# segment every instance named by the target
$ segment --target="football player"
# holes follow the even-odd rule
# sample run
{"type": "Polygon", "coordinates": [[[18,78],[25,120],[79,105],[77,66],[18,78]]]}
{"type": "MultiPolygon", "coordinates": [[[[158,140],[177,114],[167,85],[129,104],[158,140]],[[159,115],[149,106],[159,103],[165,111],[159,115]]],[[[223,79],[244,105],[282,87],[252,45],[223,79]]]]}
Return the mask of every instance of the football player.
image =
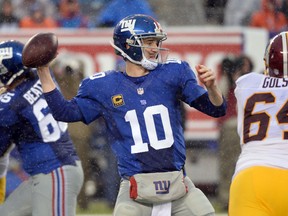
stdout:
{"type": "Polygon", "coordinates": [[[76,210],[77,196],[82,186],[83,180],[83,172],[81,164],[67,130],[67,123],[56,121],[53,117],[43,95],[42,88],[35,69],[27,68],[22,65],[22,52],[24,45],[16,40],[0,42],[0,78],[2,89],[0,97],[0,161],[3,161],[3,166],[0,166],[2,181],[1,186],[3,191],[5,180],[5,167],[7,164],[7,151],[13,143],[14,143],[21,157],[24,169],[30,176],[29,181],[25,181],[10,194],[6,200],[0,207],[0,215],[11,216],[42,215],[40,216],[65,215],[76,215],[76,210]]]}
{"type": "Polygon", "coordinates": [[[119,22],[114,29],[114,33],[112,45],[118,55],[122,56],[125,61],[126,69],[123,73],[115,70],[97,73],[89,78],[83,80],[77,95],[70,101],[65,100],[57,89],[49,72],[49,66],[38,67],[38,72],[46,98],[55,118],[67,122],[81,121],[88,124],[101,116],[105,118],[110,134],[112,148],[118,159],[118,169],[122,179],[118,196],[114,210],[114,216],[132,215],[152,216],[161,215],[186,216],[214,215],[214,209],[205,195],[192,182],[185,172],[184,166],[186,157],[185,144],[181,119],[181,100],[202,112],[214,117],[219,117],[225,115],[226,109],[226,104],[216,84],[216,77],[214,72],[203,65],[197,65],[198,78],[206,86],[207,90],[197,83],[196,75],[187,62],[178,60],[164,60],[168,50],[161,47],[161,43],[168,37],[155,19],[147,15],[137,14],[128,16],[119,22]]]}
{"type": "Polygon", "coordinates": [[[270,216],[287,215],[288,211],[287,201],[288,187],[288,148],[287,144],[288,134],[288,46],[288,32],[282,32],[273,38],[267,46],[264,58],[265,66],[265,73],[261,74],[253,72],[242,76],[236,81],[235,95],[237,99],[238,117],[238,133],[240,138],[241,152],[237,162],[230,190],[229,216],[245,216],[249,215],[258,216],[268,215],[270,216]]]}

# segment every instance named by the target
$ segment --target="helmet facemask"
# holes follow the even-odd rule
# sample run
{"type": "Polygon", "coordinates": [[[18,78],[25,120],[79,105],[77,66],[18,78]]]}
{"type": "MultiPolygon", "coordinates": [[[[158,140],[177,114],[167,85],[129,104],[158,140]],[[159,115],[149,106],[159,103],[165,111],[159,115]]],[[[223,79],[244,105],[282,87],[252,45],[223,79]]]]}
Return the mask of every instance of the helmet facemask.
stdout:
{"type": "Polygon", "coordinates": [[[169,53],[169,49],[163,48],[161,47],[162,43],[162,41],[166,40],[167,38],[165,34],[157,35],[153,35],[149,34],[145,35],[141,35],[132,35],[132,37],[126,40],[126,53],[114,44],[112,42],[111,45],[125,58],[123,59],[127,59],[133,63],[140,65],[146,69],[148,70],[152,70],[156,68],[159,63],[165,63],[167,59],[169,53]],[[154,59],[150,58],[148,59],[145,55],[145,49],[150,49],[157,50],[156,54],[154,59]],[[157,47],[145,45],[145,39],[150,39],[148,38],[156,39],[157,41],[157,47]],[[133,58],[129,57],[133,55],[133,58]]]}
{"type": "Polygon", "coordinates": [[[2,75],[0,79],[0,87],[7,86],[11,85],[15,79],[23,74],[24,70],[24,69],[16,73],[11,72],[7,72],[7,75],[2,75]]]}
{"type": "Polygon", "coordinates": [[[151,34],[146,34],[148,35],[137,35],[133,36],[133,39],[128,39],[127,41],[127,45],[130,46],[131,51],[135,53],[140,53],[138,59],[139,57],[138,61],[133,62],[139,64],[143,67],[148,70],[152,70],[156,68],[158,64],[158,63],[162,63],[166,62],[168,56],[169,50],[164,48],[161,48],[162,42],[163,41],[167,38],[166,35],[161,34],[161,35],[152,36],[151,34]],[[154,42],[149,42],[149,39],[151,39],[150,41],[155,41],[156,39],[157,47],[154,46],[149,44],[154,42]],[[148,50],[150,50],[151,58],[147,57],[148,53],[147,49],[148,50]]]}

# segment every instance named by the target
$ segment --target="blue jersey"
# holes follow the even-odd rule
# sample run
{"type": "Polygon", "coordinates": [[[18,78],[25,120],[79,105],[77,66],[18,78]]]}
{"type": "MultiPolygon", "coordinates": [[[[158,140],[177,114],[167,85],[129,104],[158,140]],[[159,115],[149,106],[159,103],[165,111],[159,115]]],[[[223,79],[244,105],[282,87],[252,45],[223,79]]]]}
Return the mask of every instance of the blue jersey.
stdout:
{"type": "MultiPolygon", "coordinates": [[[[91,77],[83,80],[77,95],[70,103],[74,105],[74,109],[70,108],[74,113],[70,115],[68,109],[60,115],[58,111],[64,108],[66,105],[48,93],[45,96],[56,118],[67,121],[72,121],[75,111],[75,103],[79,107],[83,122],[88,124],[100,116],[105,118],[110,134],[112,148],[118,159],[118,168],[119,172],[122,177],[128,177],[138,173],[143,173],[162,172],[179,170],[183,169],[186,157],[185,144],[183,133],[181,111],[181,100],[192,106],[198,98],[207,93],[205,89],[198,84],[194,73],[186,62],[176,61],[172,61],[166,64],[160,65],[155,69],[145,76],[136,78],[127,76],[124,72],[111,71],[98,73],[91,77]]],[[[221,113],[225,114],[225,110],[224,106],[218,107],[213,107],[213,111],[219,109],[221,113]]],[[[208,103],[203,106],[212,107],[208,103]]]]}
{"type": "Polygon", "coordinates": [[[13,90],[4,93],[0,95],[0,155],[3,155],[9,146],[13,143],[15,143],[22,159],[24,170],[31,175],[34,175],[40,173],[48,173],[57,168],[63,165],[75,165],[75,161],[78,157],[71,140],[67,132],[67,123],[57,122],[52,115],[43,94],[40,81],[35,74],[35,77],[24,81],[13,90]]]}

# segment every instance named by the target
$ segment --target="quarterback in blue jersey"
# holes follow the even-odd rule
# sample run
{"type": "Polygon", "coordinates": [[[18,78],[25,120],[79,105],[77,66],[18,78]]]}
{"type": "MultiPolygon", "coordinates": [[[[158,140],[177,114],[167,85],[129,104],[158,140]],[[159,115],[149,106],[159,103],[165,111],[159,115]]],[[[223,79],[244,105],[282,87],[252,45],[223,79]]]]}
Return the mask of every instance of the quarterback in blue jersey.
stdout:
{"type": "Polygon", "coordinates": [[[115,26],[112,45],[118,55],[124,58],[126,65],[126,72],[110,71],[97,73],[93,76],[82,81],[77,95],[70,101],[65,100],[56,87],[50,74],[48,65],[38,68],[38,72],[46,99],[55,119],[66,122],[81,121],[88,124],[103,115],[108,127],[111,146],[118,160],[118,169],[122,180],[114,211],[114,216],[133,215],[151,216],[162,215],[185,216],[215,215],[214,209],[206,197],[192,182],[186,174],[184,168],[186,156],[180,106],[182,101],[204,113],[213,117],[219,117],[226,114],[226,104],[216,84],[216,76],[212,71],[203,65],[196,66],[199,80],[204,84],[205,88],[198,84],[194,73],[187,62],[176,60],[164,60],[163,56],[168,50],[161,47],[162,41],[166,39],[166,34],[156,20],[146,15],[137,14],[126,17],[115,26]]]}
{"type": "MultiPolygon", "coordinates": [[[[0,207],[0,215],[11,216],[25,216],[30,215],[53,216],[76,215],[77,196],[83,184],[83,172],[81,163],[68,133],[67,128],[67,123],[56,121],[53,117],[43,95],[43,91],[36,70],[24,67],[22,63],[22,52],[24,45],[16,40],[0,42],[0,81],[1,85],[0,104],[0,165],[0,177],[5,178],[5,174],[7,165],[7,154],[11,145],[15,145],[20,154],[23,164],[23,168],[30,176],[29,180],[24,182],[10,194],[6,201],[0,207]]],[[[6,182],[2,180],[3,185],[6,182]]]]}

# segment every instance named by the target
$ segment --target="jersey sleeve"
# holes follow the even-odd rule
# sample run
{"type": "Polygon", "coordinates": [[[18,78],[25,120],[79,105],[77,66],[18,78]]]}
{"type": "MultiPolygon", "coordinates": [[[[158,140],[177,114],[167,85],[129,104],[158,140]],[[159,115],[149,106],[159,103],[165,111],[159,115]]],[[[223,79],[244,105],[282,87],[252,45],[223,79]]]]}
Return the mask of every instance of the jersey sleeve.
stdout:
{"type": "Polygon", "coordinates": [[[182,92],[183,101],[184,101],[192,107],[196,108],[199,111],[213,117],[220,117],[224,115],[225,115],[227,106],[224,98],[223,96],[223,101],[222,105],[218,106],[214,106],[210,100],[208,94],[207,90],[205,88],[198,84],[195,73],[186,61],[182,62],[182,67],[180,72],[181,76],[181,80],[182,92]]]}
{"type": "Polygon", "coordinates": [[[91,79],[88,78],[83,80],[78,91],[77,95],[70,101],[66,100],[57,88],[50,92],[44,94],[46,100],[52,112],[55,119],[59,121],[70,122],[74,122],[81,121],[88,125],[90,123],[94,120],[100,116],[101,110],[101,105],[97,101],[97,92],[96,92],[91,79]]]}
{"type": "Polygon", "coordinates": [[[97,100],[97,95],[99,91],[95,91],[93,83],[94,81],[89,78],[83,80],[81,84],[76,97],[74,98],[77,103],[82,114],[83,115],[84,123],[89,124],[101,115],[102,106],[97,100]]]}
{"type": "Polygon", "coordinates": [[[81,113],[77,104],[73,98],[71,101],[64,100],[66,99],[63,96],[57,88],[56,87],[53,91],[46,93],[44,93],[45,98],[49,106],[55,120],[59,121],[68,122],[72,122],[83,121],[82,113],[81,113]]]}
{"type": "Polygon", "coordinates": [[[191,107],[192,102],[207,92],[203,87],[198,84],[195,73],[194,72],[187,62],[183,61],[181,65],[180,72],[181,77],[180,84],[182,87],[182,91],[183,101],[190,105],[191,107]]]}

